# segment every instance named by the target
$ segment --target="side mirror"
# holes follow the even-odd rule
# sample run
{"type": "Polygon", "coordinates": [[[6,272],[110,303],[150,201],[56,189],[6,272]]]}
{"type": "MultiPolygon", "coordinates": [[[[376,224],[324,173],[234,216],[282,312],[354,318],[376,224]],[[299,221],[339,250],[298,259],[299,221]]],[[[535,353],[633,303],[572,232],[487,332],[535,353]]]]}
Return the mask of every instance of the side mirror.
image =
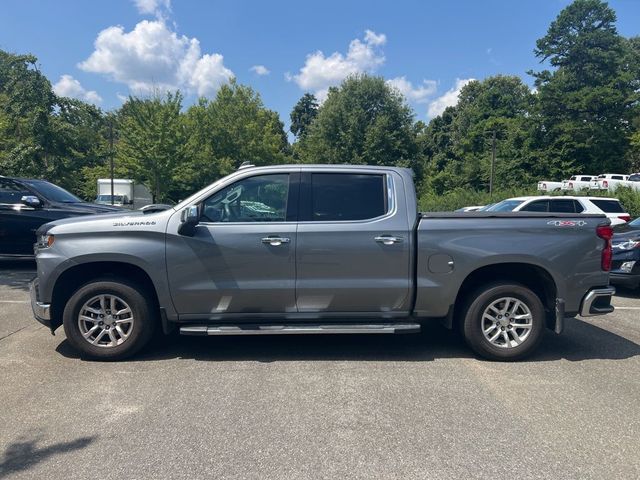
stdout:
{"type": "Polygon", "coordinates": [[[181,212],[181,224],[178,230],[178,234],[189,236],[193,236],[195,232],[195,228],[199,222],[200,216],[200,208],[197,204],[189,207],[181,212]]]}
{"type": "Polygon", "coordinates": [[[42,207],[42,203],[38,197],[33,195],[29,195],[27,196],[22,196],[21,198],[21,202],[22,204],[32,208],[38,208],[42,207]]]}

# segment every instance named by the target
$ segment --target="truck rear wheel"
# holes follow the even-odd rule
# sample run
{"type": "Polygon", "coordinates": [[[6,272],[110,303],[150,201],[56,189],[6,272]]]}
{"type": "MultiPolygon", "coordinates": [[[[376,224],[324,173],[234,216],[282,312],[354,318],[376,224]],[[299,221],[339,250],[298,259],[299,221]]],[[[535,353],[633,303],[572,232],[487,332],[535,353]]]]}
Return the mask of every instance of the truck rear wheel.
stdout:
{"type": "Polygon", "coordinates": [[[469,298],[468,306],[464,315],[462,329],[465,340],[475,353],[487,359],[504,361],[521,359],[530,354],[537,348],[543,336],[545,325],[545,312],[542,302],[536,294],[525,286],[514,283],[493,283],[475,291],[469,298]]]}
{"type": "Polygon", "coordinates": [[[135,354],[146,345],[153,335],[157,323],[153,311],[148,302],[144,290],[134,284],[123,281],[110,279],[92,281],[79,288],[68,301],[63,314],[63,325],[68,341],[85,357],[98,360],[120,360],[135,354]]]}

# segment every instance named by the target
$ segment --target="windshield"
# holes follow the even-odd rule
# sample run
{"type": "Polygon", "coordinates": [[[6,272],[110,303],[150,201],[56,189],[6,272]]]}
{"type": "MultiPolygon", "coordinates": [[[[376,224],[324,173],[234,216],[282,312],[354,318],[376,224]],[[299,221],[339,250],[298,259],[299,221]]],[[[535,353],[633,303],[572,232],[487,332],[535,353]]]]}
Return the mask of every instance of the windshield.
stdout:
{"type": "Polygon", "coordinates": [[[24,183],[31,187],[48,200],[55,202],[68,203],[82,203],[83,201],[69,192],[60,187],[43,180],[25,180],[24,183]]]}
{"type": "Polygon", "coordinates": [[[489,207],[484,211],[501,212],[505,212],[512,211],[524,202],[523,200],[511,200],[507,199],[497,203],[489,207]]]}
{"type": "MultiPolygon", "coordinates": [[[[97,200],[98,201],[103,201],[110,202],[111,200],[111,195],[98,195],[97,200]]],[[[114,195],[114,202],[122,202],[124,196],[120,195],[114,195]]]]}

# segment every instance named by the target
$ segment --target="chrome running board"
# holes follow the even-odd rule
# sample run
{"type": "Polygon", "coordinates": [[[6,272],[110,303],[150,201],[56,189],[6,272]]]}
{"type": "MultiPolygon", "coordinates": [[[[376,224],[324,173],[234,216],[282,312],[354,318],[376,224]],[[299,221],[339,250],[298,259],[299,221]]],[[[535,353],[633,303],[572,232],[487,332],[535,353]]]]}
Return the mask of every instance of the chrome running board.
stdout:
{"type": "Polygon", "coordinates": [[[262,325],[190,325],[180,327],[180,333],[184,335],[195,335],[199,336],[210,335],[268,335],[291,334],[384,334],[407,333],[420,333],[420,325],[416,323],[381,323],[379,324],[325,324],[321,325],[313,324],[281,325],[274,325],[270,324],[262,325]]]}

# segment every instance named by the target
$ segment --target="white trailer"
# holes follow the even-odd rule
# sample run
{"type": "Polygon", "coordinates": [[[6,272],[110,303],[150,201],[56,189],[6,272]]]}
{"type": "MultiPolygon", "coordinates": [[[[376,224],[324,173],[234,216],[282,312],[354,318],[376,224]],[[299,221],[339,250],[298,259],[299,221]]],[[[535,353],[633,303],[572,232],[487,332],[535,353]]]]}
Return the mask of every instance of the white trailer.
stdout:
{"type": "Polygon", "coordinates": [[[112,205],[133,209],[138,209],[152,203],[152,198],[150,193],[144,184],[136,184],[132,179],[113,179],[113,204],[112,201],[112,183],[110,178],[97,179],[97,195],[95,203],[99,204],[112,205]]]}

